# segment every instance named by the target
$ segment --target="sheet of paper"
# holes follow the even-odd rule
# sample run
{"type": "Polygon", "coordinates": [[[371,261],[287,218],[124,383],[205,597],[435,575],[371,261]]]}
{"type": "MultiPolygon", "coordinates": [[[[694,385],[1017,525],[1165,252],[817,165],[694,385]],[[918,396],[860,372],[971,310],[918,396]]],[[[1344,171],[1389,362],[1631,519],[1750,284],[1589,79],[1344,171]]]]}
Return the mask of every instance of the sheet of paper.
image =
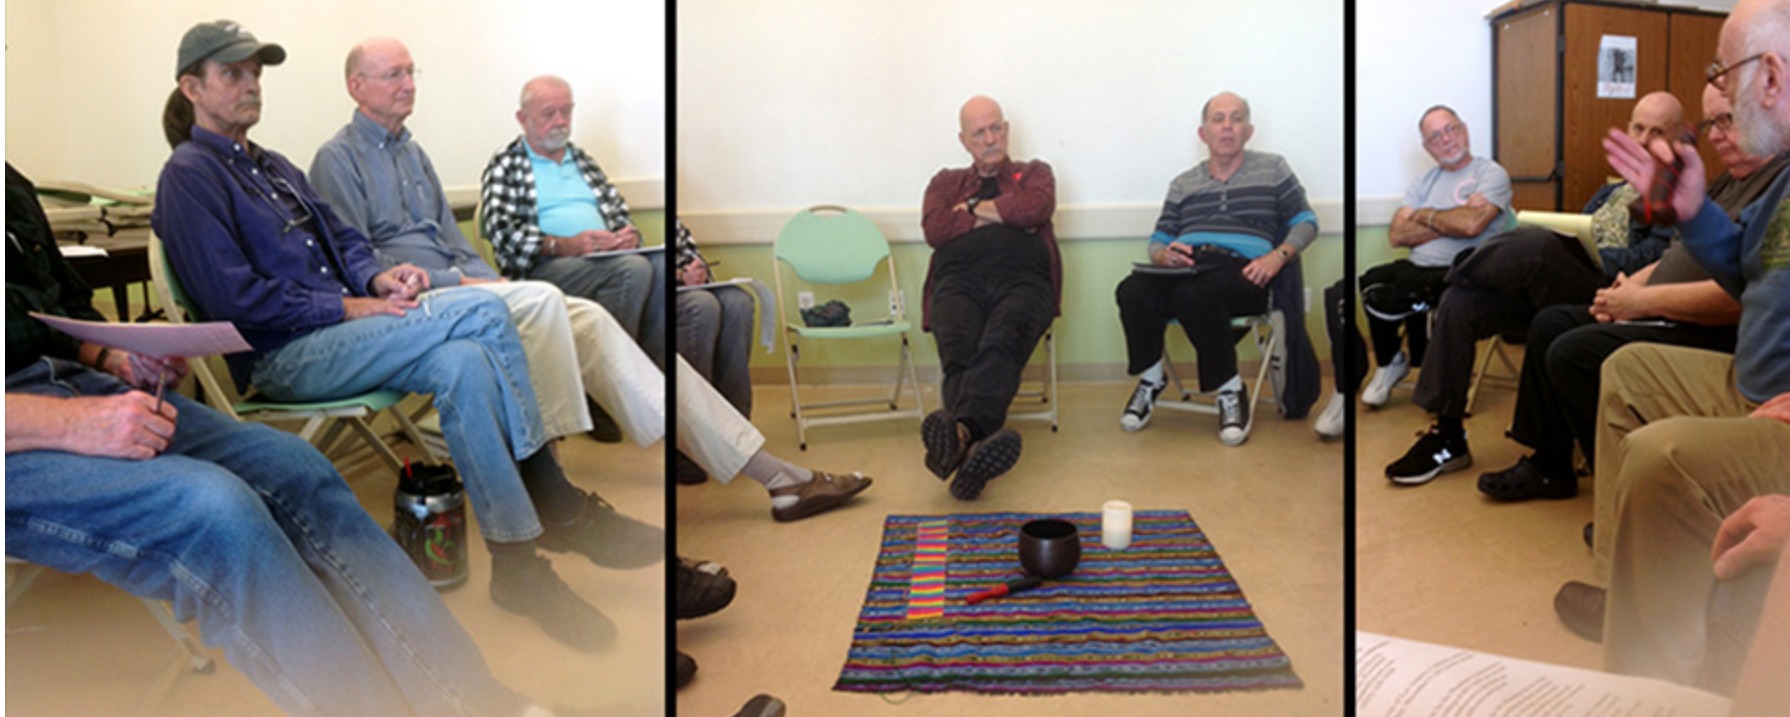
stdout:
{"type": "Polygon", "coordinates": [[[760,342],[767,353],[773,352],[775,343],[775,330],[780,316],[774,292],[766,285],[756,278],[736,278],[730,280],[678,287],[679,292],[730,286],[737,286],[751,289],[756,296],[760,309],[760,342]]]}
{"type": "Polygon", "coordinates": [[[90,322],[32,312],[31,316],[66,334],[81,340],[151,356],[167,357],[179,356],[188,358],[248,351],[253,350],[230,322],[211,322],[190,324],[90,322]]]}
{"type": "Polygon", "coordinates": [[[1728,715],[1730,701],[1722,696],[1663,681],[1517,659],[1365,632],[1356,632],[1357,714],[1361,717],[1453,717],[1543,715],[1558,717],[1613,717],[1635,715],[1654,717],[1716,717],[1728,715]]]}
{"type": "Polygon", "coordinates": [[[662,245],[646,246],[631,249],[625,249],[598,251],[583,255],[585,258],[599,258],[607,256],[611,256],[635,254],[644,254],[658,252],[663,252],[665,247],[662,245]]]}
{"type": "Polygon", "coordinates": [[[58,250],[62,257],[67,258],[105,257],[109,254],[104,248],[93,246],[66,244],[58,244],[58,250]]]}
{"type": "Polygon", "coordinates": [[[1529,211],[1518,211],[1516,218],[1519,224],[1536,226],[1548,229],[1562,235],[1576,239],[1596,268],[1602,270],[1602,258],[1597,246],[1592,227],[1592,215],[1583,214],[1529,211]]]}

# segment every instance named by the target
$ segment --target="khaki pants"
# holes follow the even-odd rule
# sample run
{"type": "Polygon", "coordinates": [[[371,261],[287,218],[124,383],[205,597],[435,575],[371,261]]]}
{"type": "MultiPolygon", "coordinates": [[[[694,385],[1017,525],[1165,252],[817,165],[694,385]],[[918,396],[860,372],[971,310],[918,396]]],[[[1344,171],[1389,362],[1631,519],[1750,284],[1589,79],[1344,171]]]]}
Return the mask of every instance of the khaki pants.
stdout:
{"type": "Polygon", "coordinates": [[[1757,405],[1741,396],[1735,387],[1731,356],[1714,352],[1651,344],[1633,344],[1617,351],[1604,363],[1597,443],[1596,548],[1598,578],[1609,586],[1604,629],[1605,668],[1613,672],[1650,676],[1721,692],[1731,692],[1750,640],[1770,576],[1767,568],[1728,582],[1715,581],[1710,553],[1721,520],[1755,495],[1790,492],[1790,424],[1746,417],[1757,405]]]}

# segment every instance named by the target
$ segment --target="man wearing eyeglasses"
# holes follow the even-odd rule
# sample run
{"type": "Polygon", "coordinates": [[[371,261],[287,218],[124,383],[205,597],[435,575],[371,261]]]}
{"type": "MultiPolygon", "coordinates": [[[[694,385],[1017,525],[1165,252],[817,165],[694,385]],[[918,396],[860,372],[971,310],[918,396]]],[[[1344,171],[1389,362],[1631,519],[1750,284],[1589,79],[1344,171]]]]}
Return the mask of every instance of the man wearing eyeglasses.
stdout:
{"type": "MultiPolygon", "coordinates": [[[[1402,457],[1386,466],[1385,477],[1401,485],[1423,485],[1443,473],[1464,469],[1473,464],[1464,425],[1477,341],[1493,336],[1526,330],[1539,310],[1556,304],[1588,304],[1600,288],[1657,260],[1671,239],[1672,231],[1629,218],[1628,206],[1638,194],[1624,184],[1603,187],[1583,209],[1591,215],[1602,271],[1575,241],[1570,246],[1551,230],[1524,226],[1484,238],[1473,251],[1452,264],[1444,277],[1446,285],[1431,314],[1431,330],[1413,400],[1437,418],[1402,457]]],[[[1654,92],[1639,99],[1632,110],[1626,133],[1638,139],[1670,135],[1682,124],[1682,105],[1668,92],[1654,92]]],[[[1372,307],[1376,302],[1370,296],[1363,303],[1372,307]]]]}
{"type": "Polygon", "coordinates": [[[264,64],[280,64],[286,53],[279,45],[263,44],[233,22],[195,25],[183,38],[177,55],[178,96],[171,97],[166,126],[170,138],[182,138],[161,173],[152,222],[173,268],[203,318],[233,322],[255,350],[228,357],[238,390],[254,388],[277,402],[325,401],[382,389],[433,395],[446,439],[492,556],[492,602],[540,622],[551,636],[579,650],[597,650],[614,639],[615,625],[566,586],[537,548],[577,552],[598,564],[634,568],[663,560],[663,531],[618,514],[607,502],[572,485],[549,449],[521,345],[502,299],[487,291],[421,292],[429,288],[429,274],[408,263],[382,269],[368,240],[321,201],[299,170],[281,155],[251,142],[246,134],[260,120],[260,75],[264,64]],[[184,134],[175,128],[183,116],[192,122],[184,134]]]}
{"type": "Polygon", "coordinates": [[[975,96],[960,107],[959,143],[973,157],[970,167],[942,169],[933,176],[924,193],[922,223],[924,237],[933,250],[923,291],[923,327],[935,335],[941,363],[943,407],[924,418],[921,432],[927,468],[941,480],[950,479],[949,492],[961,501],[977,498],[988,482],[1012,469],[1023,447],[1019,433],[1003,426],[1025,364],[1060,308],[1061,260],[1054,233],[1055,186],[1053,169],[1043,160],[1017,161],[1008,156],[1009,125],[998,103],[986,96],[975,96]]]}
{"type": "MultiPolygon", "coordinates": [[[[1705,192],[1703,163],[1695,147],[1661,140],[1645,145],[1615,130],[1603,141],[1611,166],[1637,187],[1653,187],[1674,155],[1684,165],[1667,198],[1687,251],[1741,307],[1734,354],[1641,343],[1618,349],[1604,364],[1597,439],[1596,576],[1609,590],[1590,594],[1601,619],[1606,670],[1657,677],[1725,694],[1733,689],[1754,634],[1773,563],[1780,564],[1790,520],[1790,350],[1790,171],[1780,172],[1765,192],[1733,221],[1705,192]]],[[[1790,0],[1741,0],[1723,24],[1708,82],[1732,104],[1734,141],[1743,152],[1762,157],[1790,151],[1790,0]]],[[[1785,659],[1790,648],[1781,641],[1756,645],[1755,657],[1785,659]]],[[[1556,607],[1586,591],[1569,582],[1556,597],[1556,607]]],[[[1782,683],[1782,670],[1747,676],[1782,683]]]]}
{"type": "Polygon", "coordinates": [[[481,177],[481,230],[493,242],[498,267],[507,277],[536,279],[553,283],[570,296],[587,298],[603,306],[639,343],[656,365],[664,368],[667,349],[663,284],[666,274],[663,251],[635,254],[615,253],[641,248],[641,236],[629,217],[627,203],[594,160],[569,139],[574,106],[571,87],[563,79],[549,75],[533,78],[524,85],[516,117],[524,133],[493,155],[481,177]]]}
{"type": "Polygon", "coordinates": [[[1385,404],[1393,387],[1414,367],[1420,365],[1427,345],[1429,309],[1434,307],[1444,286],[1443,279],[1456,254],[1505,229],[1512,222],[1510,181],[1506,170],[1494,160],[1473,155],[1467,126],[1449,106],[1439,104],[1423,112],[1419,125],[1421,145],[1437,164],[1411,184],[1388,229],[1390,246],[1410,249],[1408,257],[1369,269],[1359,279],[1377,370],[1361,395],[1363,403],[1374,408],[1385,404]],[[1399,326],[1404,328],[1407,351],[1400,349],[1399,326]]]}
{"type": "MultiPolygon", "coordinates": [[[[1510,437],[1536,451],[1504,470],[1485,473],[1479,479],[1480,490],[1497,499],[1564,498],[1577,494],[1571,455],[1575,442],[1595,468],[1595,421],[1602,363],[1622,345],[1643,341],[1732,353],[1740,307],[1692,258],[1681,241],[1669,244],[1661,259],[1597,292],[1592,304],[1561,304],[1540,311],[1530,325],[1510,437]]],[[[1700,125],[1724,166],[1724,172],[1709,184],[1709,197],[1729,218],[1738,218],[1742,210],[1762,195],[1790,161],[1790,154],[1759,156],[1748,154],[1735,143],[1729,102],[1711,85],[1703,93],[1704,120],[1700,125]]]]}

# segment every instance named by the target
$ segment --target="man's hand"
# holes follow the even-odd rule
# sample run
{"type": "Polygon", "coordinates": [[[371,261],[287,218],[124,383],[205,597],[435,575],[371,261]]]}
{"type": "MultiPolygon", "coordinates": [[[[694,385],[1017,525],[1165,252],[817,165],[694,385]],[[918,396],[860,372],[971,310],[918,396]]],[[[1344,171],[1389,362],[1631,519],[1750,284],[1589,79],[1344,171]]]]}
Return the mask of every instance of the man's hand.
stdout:
{"type": "Polygon", "coordinates": [[[344,321],[383,315],[404,316],[407,309],[418,307],[417,301],[408,300],[362,297],[343,297],[344,321]]]}
{"type": "Polygon", "coordinates": [[[1773,397],[1762,404],[1750,414],[1750,418],[1760,418],[1771,419],[1790,424],[1790,391],[1773,397]]]}
{"type": "Polygon", "coordinates": [[[578,246],[589,248],[578,254],[585,254],[597,251],[608,251],[625,250],[638,248],[640,243],[638,232],[634,227],[628,226],[619,231],[613,232],[602,230],[587,230],[573,238],[578,246]]]}
{"type": "Polygon", "coordinates": [[[1195,265],[1192,246],[1171,242],[1152,255],[1152,262],[1160,266],[1175,267],[1190,267],[1195,265]]]}
{"type": "Polygon", "coordinates": [[[1268,253],[1249,262],[1242,270],[1242,274],[1245,279],[1258,287],[1265,286],[1283,269],[1287,262],[1280,251],[1276,250],[1268,253]]]}
{"type": "Polygon", "coordinates": [[[427,272],[416,266],[406,263],[392,267],[374,277],[369,288],[375,296],[397,302],[408,302],[429,288],[430,282],[427,272]]]}
{"type": "Polygon", "coordinates": [[[139,460],[152,458],[166,450],[175,431],[177,412],[172,403],[162,403],[158,412],[156,397],[139,390],[114,395],[70,398],[8,394],[7,452],[48,449],[84,455],[139,460]]]}
{"type": "Polygon", "coordinates": [[[1643,297],[1644,285],[1640,282],[1629,279],[1627,275],[1619,272],[1611,286],[1597,291],[1591,310],[1592,314],[1601,323],[1631,320],[1644,317],[1645,312],[1643,297]]]}
{"type": "Polygon", "coordinates": [[[1606,150],[1608,163],[1643,196],[1647,195],[1657,175],[1667,170],[1673,160],[1674,154],[1685,163],[1670,201],[1680,224],[1690,221],[1702,206],[1706,189],[1704,165],[1695,147],[1658,138],[1644,147],[1620,128],[1611,128],[1602,143],[1606,150]]]}
{"type": "Polygon", "coordinates": [[[638,229],[632,225],[627,225],[614,234],[622,244],[617,249],[639,249],[642,245],[638,229]]]}
{"type": "Polygon", "coordinates": [[[1725,519],[1720,526],[1711,551],[1715,576],[1720,580],[1728,580],[1740,576],[1753,567],[1777,562],[1790,534],[1790,495],[1769,494],[1754,497],[1725,519]]]}
{"type": "Polygon", "coordinates": [[[680,269],[679,274],[680,284],[686,286],[698,286],[710,282],[711,274],[705,262],[699,259],[695,259],[680,269]]]}
{"type": "Polygon", "coordinates": [[[174,386],[183,381],[189,369],[186,360],[181,357],[154,357],[115,349],[109,356],[106,366],[102,368],[130,385],[139,389],[152,390],[160,386],[174,386]]]}

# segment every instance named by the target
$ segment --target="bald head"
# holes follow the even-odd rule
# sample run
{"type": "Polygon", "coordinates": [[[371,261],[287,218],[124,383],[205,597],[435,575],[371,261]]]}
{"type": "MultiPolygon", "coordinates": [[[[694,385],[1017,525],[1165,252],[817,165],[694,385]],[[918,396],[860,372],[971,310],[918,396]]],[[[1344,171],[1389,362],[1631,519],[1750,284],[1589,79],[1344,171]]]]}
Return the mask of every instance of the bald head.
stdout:
{"type": "Polygon", "coordinates": [[[407,48],[394,38],[379,37],[366,40],[352,48],[344,65],[347,88],[359,111],[395,134],[414,110],[415,92],[415,67],[407,48]]]}
{"type": "Polygon", "coordinates": [[[1646,145],[1657,139],[1674,135],[1684,123],[1683,107],[1676,97],[1664,90],[1645,95],[1635,103],[1627,129],[1628,134],[1638,142],[1646,145]]]}
{"type": "Polygon", "coordinates": [[[539,97],[562,94],[569,100],[572,93],[570,85],[564,79],[551,75],[543,75],[534,78],[525,83],[522,89],[519,102],[519,107],[525,110],[539,97]]]}
{"type": "Polygon", "coordinates": [[[1208,147],[1210,158],[1217,164],[1228,164],[1240,161],[1244,147],[1253,134],[1249,105],[1243,97],[1231,92],[1222,92],[1210,98],[1203,106],[1198,136],[1208,147]]]}
{"type": "Polygon", "coordinates": [[[972,157],[974,165],[979,173],[986,176],[997,170],[1008,158],[1008,125],[998,103],[986,96],[978,95],[967,100],[960,110],[960,142],[972,157]]]}
{"type": "Polygon", "coordinates": [[[1764,156],[1790,149],[1790,0],[1740,0],[1723,25],[1718,43],[1717,62],[1731,70],[1719,80],[1725,95],[1732,104],[1738,145],[1747,153],[1764,156]]]}

